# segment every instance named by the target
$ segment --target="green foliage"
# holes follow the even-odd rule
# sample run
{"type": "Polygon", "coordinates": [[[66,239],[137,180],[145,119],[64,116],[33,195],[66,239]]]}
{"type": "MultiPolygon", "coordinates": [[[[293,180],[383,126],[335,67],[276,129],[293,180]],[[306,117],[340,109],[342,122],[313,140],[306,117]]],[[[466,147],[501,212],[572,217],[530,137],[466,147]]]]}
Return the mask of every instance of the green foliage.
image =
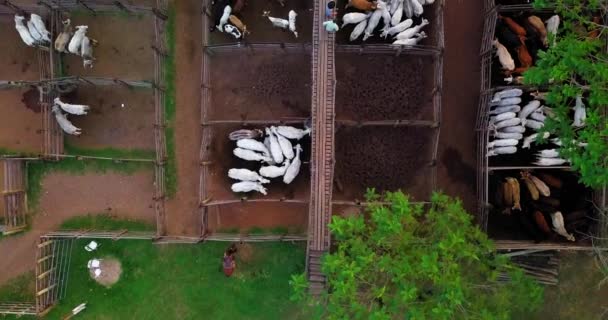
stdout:
{"type": "Polygon", "coordinates": [[[177,169],[175,149],[175,140],[173,123],[175,119],[176,109],[176,101],[175,78],[176,71],[175,56],[175,47],[176,43],[175,36],[175,24],[176,14],[174,6],[171,4],[169,8],[168,20],[166,27],[166,40],[168,47],[168,55],[164,60],[165,90],[164,100],[165,116],[165,120],[167,124],[165,131],[165,136],[167,151],[167,161],[165,173],[165,183],[167,195],[172,198],[177,192],[177,169]]]}
{"type": "MultiPolygon", "coordinates": [[[[493,244],[482,231],[472,223],[472,217],[462,207],[461,203],[442,194],[433,194],[430,207],[411,203],[409,197],[400,192],[378,195],[372,190],[366,195],[369,202],[364,215],[345,217],[334,216],[329,228],[337,245],[335,251],[324,256],[321,269],[328,279],[327,303],[325,313],[322,318],[337,319],[509,319],[515,311],[532,311],[542,302],[543,289],[512,265],[507,258],[496,254],[493,244]],[[505,272],[514,280],[506,284],[497,283],[498,274],[505,272]]],[[[295,290],[294,299],[301,300],[305,298],[305,280],[300,276],[294,276],[291,283],[295,290]]]]}
{"type": "Polygon", "coordinates": [[[66,143],[65,148],[66,153],[72,155],[86,156],[99,157],[103,157],[117,159],[155,159],[155,152],[152,150],[145,150],[133,149],[129,150],[110,148],[98,148],[92,149],[86,148],[82,148],[66,143]]]}
{"type": "Polygon", "coordinates": [[[555,45],[551,46],[547,52],[540,52],[536,66],[525,73],[525,83],[549,87],[546,104],[555,110],[556,116],[547,118],[542,132],[549,132],[558,136],[564,145],[560,149],[560,156],[571,160],[572,167],[581,174],[581,182],[591,187],[600,187],[608,183],[608,132],[605,108],[608,104],[608,55],[605,51],[605,45],[601,39],[592,39],[587,36],[587,30],[607,27],[595,24],[592,20],[592,15],[597,13],[600,8],[600,0],[595,0],[582,2],[578,0],[544,0],[534,2],[540,8],[549,6],[555,7],[556,13],[560,15],[562,21],[555,45]],[[582,128],[576,128],[572,126],[573,113],[572,108],[578,95],[586,97],[587,124],[582,128]],[[578,141],[588,143],[586,148],[577,146],[578,141]]]}
{"type": "Polygon", "coordinates": [[[127,174],[131,174],[140,170],[153,168],[153,164],[149,162],[118,162],[107,160],[79,160],[75,158],[66,158],[56,162],[37,161],[27,163],[27,187],[28,205],[30,210],[36,210],[42,189],[42,182],[46,174],[53,172],[62,172],[77,175],[89,172],[105,173],[109,171],[127,174]]]}
{"type": "Polygon", "coordinates": [[[210,242],[198,246],[184,245],[158,246],[149,241],[125,240],[101,240],[99,249],[92,254],[82,249],[89,240],[82,239],[74,242],[67,286],[67,296],[44,318],[49,319],[63,319],[78,303],[88,302],[87,309],[77,316],[80,319],[308,319],[301,316],[297,305],[289,301],[289,278],[291,274],[303,272],[305,246],[286,243],[271,243],[251,244],[248,251],[237,252],[237,268],[232,277],[228,278],[220,271],[222,254],[229,244],[218,242],[210,242]],[[91,279],[86,268],[87,261],[94,257],[113,257],[121,262],[123,270],[119,281],[110,288],[105,288],[91,279]]]}
{"type": "Polygon", "coordinates": [[[154,225],[142,221],[121,219],[105,214],[90,215],[75,217],[67,220],[62,223],[59,230],[78,230],[87,229],[108,231],[115,230],[144,231],[155,231],[154,225]]]}

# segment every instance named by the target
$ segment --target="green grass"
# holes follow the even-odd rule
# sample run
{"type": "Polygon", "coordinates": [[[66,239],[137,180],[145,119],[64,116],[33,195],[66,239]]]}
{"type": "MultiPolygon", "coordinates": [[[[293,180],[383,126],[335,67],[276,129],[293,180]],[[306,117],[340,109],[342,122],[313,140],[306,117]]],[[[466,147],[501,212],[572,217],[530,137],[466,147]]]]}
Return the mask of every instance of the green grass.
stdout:
{"type": "Polygon", "coordinates": [[[89,215],[71,218],[63,222],[60,227],[60,230],[72,230],[91,229],[100,231],[123,230],[125,229],[131,231],[155,231],[155,226],[146,222],[135,220],[127,220],[121,219],[105,214],[100,214],[98,215],[89,215]]]}
{"type": "Polygon", "coordinates": [[[226,278],[220,270],[220,259],[228,243],[207,243],[200,245],[181,245],[159,246],[147,241],[126,240],[112,241],[102,241],[98,251],[91,253],[81,249],[89,240],[76,240],[72,257],[66,297],[48,314],[47,319],[60,319],[79,303],[87,302],[87,309],[79,315],[78,319],[307,319],[300,314],[298,306],[289,301],[290,291],[288,282],[291,274],[304,272],[305,250],[304,246],[285,243],[274,243],[252,244],[250,258],[243,262],[244,252],[237,253],[237,270],[232,277],[226,278]],[[85,267],[88,260],[94,257],[113,257],[121,262],[123,269],[120,281],[110,288],[105,288],[91,280],[85,267]]]}
{"type": "Polygon", "coordinates": [[[155,150],[143,150],[133,149],[129,150],[110,148],[95,148],[97,149],[82,148],[66,143],[65,148],[66,153],[72,155],[86,156],[99,157],[127,159],[148,159],[152,160],[155,159],[155,150]]]}
{"type": "Polygon", "coordinates": [[[32,271],[10,280],[0,288],[0,302],[34,302],[35,280],[34,272],[32,271]]]}
{"type": "Polygon", "coordinates": [[[37,155],[36,153],[32,152],[28,152],[16,150],[11,149],[7,148],[0,147],[0,156],[27,156],[36,157],[37,155]]]}
{"type": "Polygon", "coordinates": [[[175,148],[174,123],[176,112],[176,101],[175,78],[176,71],[175,58],[175,47],[176,43],[175,34],[175,24],[176,14],[174,6],[170,4],[168,15],[168,20],[166,26],[166,40],[168,47],[168,55],[165,59],[163,68],[165,72],[165,94],[164,98],[165,118],[167,125],[165,131],[165,135],[167,151],[167,163],[165,173],[165,183],[167,196],[171,198],[177,193],[177,169],[175,148]]]}
{"type": "Polygon", "coordinates": [[[80,160],[73,158],[67,158],[57,162],[48,162],[44,161],[28,162],[27,167],[27,186],[28,204],[30,211],[36,211],[42,190],[42,181],[47,174],[53,172],[62,172],[76,175],[83,174],[87,172],[94,172],[98,173],[115,172],[127,174],[132,174],[137,171],[145,169],[152,169],[154,164],[145,162],[118,162],[107,160],[80,160]]]}

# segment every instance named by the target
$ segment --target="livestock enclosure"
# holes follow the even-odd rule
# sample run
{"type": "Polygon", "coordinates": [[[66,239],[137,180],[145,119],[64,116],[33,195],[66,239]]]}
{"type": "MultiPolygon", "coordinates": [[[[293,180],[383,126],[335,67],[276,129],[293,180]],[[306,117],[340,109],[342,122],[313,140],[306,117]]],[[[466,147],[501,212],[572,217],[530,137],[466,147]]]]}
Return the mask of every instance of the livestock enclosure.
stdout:
{"type": "MultiPolygon", "coordinates": [[[[302,0],[287,0],[282,7],[278,0],[272,0],[270,1],[249,1],[241,11],[231,13],[240,19],[250,33],[238,40],[227,33],[216,30],[209,34],[208,44],[213,46],[218,45],[235,43],[250,44],[275,43],[289,43],[291,44],[302,43],[310,44],[312,39],[313,9],[313,2],[302,0]],[[290,10],[294,10],[297,14],[296,21],[296,29],[298,33],[297,38],[291,31],[274,27],[270,20],[262,15],[268,11],[270,16],[283,19],[288,19],[288,14],[290,10]]],[[[207,5],[203,7],[203,11],[211,20],[215,9],[220,11],[223,9],[207,5]]]]}
{"type": "MultiPolygon", "coordinates": [[[[406,48],[433,49],[442,50],[444,43],[443,15],[445,2],[442,0],[437,0],[431,5],[424,6],[424,13],[419,17],[413,16],[413,25],[419,25],[423,19],[428,20],[429,24],[423,29],[428,37],[422,40],[418,45],[405,47],[406,48]]],[[[353,41],[350,41],[350,35],[355,27],[355,23],[344,26],[336,33],[336,45],[350,45],[356,47],[361,47],[381,45],[386,45],[391,46],[393,40],[390,36],[386,38],[381,37],[376,31],[368,40],[362,42],[362,36],[353,41]]],[[[352,12],[358,12],[353,8],[345,8],[348,2],[347,0],[337,0],[338,15],[338,19],[342,20],[343,15],[352,12]]],[[[383,27],[383,23],[381,20],[378,25],[383,27]]],[[[394,46],[393,47],[398,48],[401,46],[394,46]]]]}
{"type": "MultiPolygon", "coordinates": [[[[578,183],[578,177],[567,163],[559,166],[543,167],[532,163],[534,156],[541,148],[534,143],[530,149],[518,150],[517,154],[488,157],[488,146],[492,130],[489,126],[491,101],[495,93],[507,88],[519,88],[523,90],[522,106],[531,101],[530,93],[543,88],[519,84],[508,85],[504,83],[500,68],[493,56],[494,52],[492,44],[495,34],[498,15],[528,14],[532,13],[544,20],[553,14],[552,10],[536,10],[529,4],[518,1],[493,1],[486,2],[486,11],[481,49],[481,76],[480,98],[476,124],[478,147],[477,190],[478,204],[477,221],[482,229],[486,231],[490,237],[495,239],[499,250],[583,250],[606,249],[605,235],[608,230],[608,223],[606,215],[606,187],[591,190],[578,183]],[[555,177],[563,182],[563,189],[551,187],[552,201],[564,214],[567,229],[575,234],[576,242],[568,242],[562,237],[550,236],[542,242],[534,237],[528,224],[535,212],[545,211],[542,204],[526,208],[531,201],[523,182],[521,186],[521,200],[525,212],[519,213],[505,214],[500,206],[501,185],[506,177],[519,178],[521,171],[528,171],[535,175],[555,177]]],[[[532,134],[534,130],[526,129],[524,136],[532,134]]],[[[551,223],[550,216],[545,214],[544,219],[551,223]]]]}
{"type": "Polygon", "coordinates": [[[262,129],[271,125],[294,125],[300,128],[310,116],[310,76],[301,70],[310,69],[310,46],[290,44],[247,44],[243,46],[220,45],[204,47],[202,83],[202,96],[201,117],[202,129],[200,195],[202,224],[205,238],[221,236],[227,230],[245,232],[250,228],[265,228],[290,227],[285,230],[290,235],[294,230],[305,231],[310,188],[310,139],[305,137],[300,142],[303,148],[301,169],[299,174],[291,184],[285,186],[279,177],[267,185],[268,195],[257,194],[235,194],[229,188],[234,181],[226,175],[230,168],[246,168],[257,171],[261,164],[239,159],[231,153],[236,144],[228,139],[229,132],[241,129],[262,129]]]}
{"type": "Polygon", "coordinates": [[[104,148],[151,150],[155,150],[154,137],[154,98],[151,90],[144,88],[134,88],[119,86],[97,86],[84,84],[77,87],[74,91],[61,96],[63,101],[73,103],[83,104],[91,106],[91,111],[85,116],[71,118],[74,125],[82,129],[83,133],[79,136],[66,136],[66,142],[73,146],[95,149],[104,148]]]}

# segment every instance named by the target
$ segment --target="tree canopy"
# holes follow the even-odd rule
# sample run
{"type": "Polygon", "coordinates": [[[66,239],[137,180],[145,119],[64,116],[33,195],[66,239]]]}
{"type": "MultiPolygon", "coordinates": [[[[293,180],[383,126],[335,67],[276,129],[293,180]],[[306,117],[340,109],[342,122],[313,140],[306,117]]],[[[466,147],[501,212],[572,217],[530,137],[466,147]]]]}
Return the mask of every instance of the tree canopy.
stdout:
{"type": "Polygon", "coordinates": [[[604,35],[607,28],[601,21],[602,11],[606,9],[603,0],[538,0],[534,3],[537,8],[553,8],[562,21],[556,38],[550,35],[549,43],[555,41],[546,52],[539,52],[539,58],[535,66],[524,74],[525,83],[533,85],[545,86],[549,89],[545,104],[554,109],[555,117],[548,117],[541,132],[548,132],[556,135],[561,141],[560,156],[570,160],[572,167],[581,174],[581,182],[591,187],[600,187],[608,183],[608,123],[605,112],[608,101],[608,57],[604,35]],[[572,108],[578,95],[585,98],[587,119],[583,128],[572,127],[572,108]],[[581,147],[578,143],[587,143],[587,147],[581,147]]]}
{"type": "MultiPolygon", "coordinates": [[[[403,192],[390,192],[381,196],[370,190],[367,195],[368,204],[360,215],[344,217],[334,216],[330,228],[335,248],[322,259],[322,271],[327,277],[327,291],[323,295],[322,303],[317,309],[320,317],[331,319],[510,319],[514,312],[530,312],[542,303],[543,289],[510,263],[509,259],[496,253],[492,242],[472,221],[472,217],[463,208],[460,202],[442,194],[434,194],[430,205],[413,204],[403,192]],[[509,283],[500,283],[496,280],[501,273],[507,273],[512,279],[509,283]]],[[[295,290],[294,299],[307,300],[305,275],[293,276],[291,283],[295,290]]]]}

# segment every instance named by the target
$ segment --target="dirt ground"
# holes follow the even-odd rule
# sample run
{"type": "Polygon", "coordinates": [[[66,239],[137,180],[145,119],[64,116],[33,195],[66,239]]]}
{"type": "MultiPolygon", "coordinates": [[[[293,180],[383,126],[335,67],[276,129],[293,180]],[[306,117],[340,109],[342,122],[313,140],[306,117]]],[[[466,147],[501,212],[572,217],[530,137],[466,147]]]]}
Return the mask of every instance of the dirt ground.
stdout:
{"type": "MultiPolygon", "coordinates": [[[[314,6],[314,2],[303,0],[285,0],[285,6],[282,8],[277,0],[249,0],[246,7],[242,11],[235,14],[246,26],[250,34],[246,35],[244,41],[251,43],[311,43],[312,37],[312,30],[313,16],[312,11],[314,6]],[[297,14],[296,21],[296,31],[299,33],[297,39],[292,32],[274,27],[267,18],[262,16],[264,11],[270,11],[270,16],[288,20],[288,14],[290,10],[294,10],[297,14]]],[[[221,33],[217,30],[209,34],[209,45],[232,43],[238,42],[234,37],[226,33],[221,33]]],[[[210,25],[213,25],[213,18],[211,18],[210,25]]]]}
{"type": "Polygon", "coordinates": [[[432,145],[434,130],[420,127],[385,127],[338,127],[336,131],[336,157],[333,198],[337,200],[364,200],[363,196],[366,189],[372,187],[379,191],[394,191],[399,189],[410,194],[415,200],[422,201],[428,200],[431,190],[430,169],[429,164],[432,159],[432,145]]]}
{"type": "Polygon", "coordinates": [[[260,50],[252,52],[246,49],[237,52],[216,54],[211,59],[211,105],[209,112],[209,120],[278,120],[291,117],[309,117],[311,104],[310,69],[311,58],[309,54],[291,54],[280,51],[260,50]]]}
{"type": "Polygon", "coordinates": [[[4,115],[0,117],[0,148],[2,148],[29,153],[40,153],[42,145],[42,116],[39,109],[35,108],[29,108],[22,102],[24,93],[31,88],[12,89],[0,90],[0,111],[4,115]]]}
{"type": "Polygon", "coordinates": [[[337,86],[336,91],[336,120],[345,120],[433,120],[432,87],[434,82],[433,59],[429,57],[384,55],[378,54],[355,54],[337,53],[336,58],[337,86]]]}
{"type": "Polygon", "coordinates": [[[128,89],[121,86],[96,86],[80,85],[77,90],[66,96],[62,97],[62,101],[69,103],[90,105],[91,109],[87,115],[82,116],[70,115],[69,118],[75,126],[81,128],[83,133],[79,137],[66,135],[66,140],[69,144],[85,148],[99,148],[110,147],[124,149],[134,149],[155,150],[153,128],[155,119],[154,110],[154,98],[151,90],[145,89],[128,89]]]}
{"type": "Polygon", "coordinates": [[[266,126],[246,126],[224,125],[214,125],[216,126],[203,128],[212,131],[212,139],[209,149],[213,163],[209,167],[209,178],[207,182],[208,195],[214,200],[225,200],[238,199],[245,197],[252,199],[260,198],[277,199],[295,199],[308,200],[310,192],[310,139],[308,136],[299,141],[304,150],[301,154],[302,165],[299,174],[291,184],[285,185],[282,180],[282,177],[271,179],[271,183],[264,185],[268,190],[268,194],[266,196],[256,192],[247,193],[233,193],[230,188],[231,184],[237,181],[228,178],[227,173],[230,168],[246,168],[257,172],[261,166],[260,162],[247,161],[240,159],[233,155],[232,151],[236,146],[236,142],[228,140],[228,134],[232,131],[243,128],[250,129],[262,129],[266,126]]]}
{"type": "Polygon", "coordinates": [[[200,112],[200,75],[202,56],[201,33],[202,23],[200,11],[200,1],[175,1],[176,17],[176,86],[176,117],[174,122],[177,168],[177,193],[174,198],[168,201],[166,216],[168,235],[178,235],[199,236],[201,232],[201,217],[199,207],[199,156],[201,141],[200,112]]]}
{"type": "Polygon", "coordinates": [[[241,232],[245,233],[253,228],[273,229],[274,228],[286,228],[289,233],[305,233],[307,228],[308,218],[308,204],[280,203],[237,203],[218,207],[219,206],[210,207],[208,213],[209,231],[214,232],[241,232]]]}
{"type": "Polygon", "coordinates": [[[89,271],[91,278],[95,280],[99,284],[108,288],[115,284],[115,283],[119,281],[122,271],[121,263],[118,260],[110,258],[100,259],[100,264],[101,274],[95,279],[94,273],[94,269],[90,269],[89,271]]]}
{"type": "Polygon", "coordinates": [[[87,36],[100,42],[94,49],[95,64],[92,69],[84,69],[82,58],[73,54],[63,54],[64,70],[66,75],[73,76],[77,75],[84,76],[93,76],[115,78],[126,80],[154,80],[154,56],[151,46],[154,42],[154,18],[150,15],[129,16],[114,14],[100,14],[96,16],[88,15],[84,10],[77,14],[73,14],[70,18],[74,27],[80,25],[88,25],[87,36]],[[134,32],[126,32],[130,29],[134,32]]]}
{"type": "MultiPolygon", "coordinates": [[[[0,196],[0,224],[4,223],[5,214],[6,212],[5,207],[4,196],[0,196]]],[[[4,188],[4,173],[5,175],[4,165],[3,161],[0,161],[0,191],[6,191],[4,188]]]]}
{"type": "Polygon", "coordinates": [[[482,33],[482,27],[483,1],[473,1],[458,0],[445,2],[445,36],[446,40],[444,60],[444,77],[442,117],[439,153],[438,183],[440,188],[449,195],[456,196],[462,199],[466,209],[472,213],[476,212],[475,186],[476,180],[476,141],[474,127],[479,94],[480,68],[479,51],[482,33]]]}
{"type": "Polygon", "coordinates": [[[74,176],[61,173],[51,173],[43,181],[43,190],[40,200],[38,212],[31,217],[31,230],[21,234],[5,238],[0,241],[0,250],[3,254],[3,259],[0,259],[0,284],[10,279],[34,268],[35,245],[39,237],[46,232],[56,230],[62,222],[72,217],[88,214],[112,214],[122,218],[142,220],[151,223],[155,223],[155,215],[153,204],[154,189],[153,184],[153,172],[141,172],[128,176],[112,173],[100,174],[87,174],[79,176],[74,176]]]}
{"type": "Polygon", "coordinates": [[[38,65],[37,49],[32,47],[28,47],[21,39],[18,33],[15,29],[14,16],[10,15],[0,15],[0,39],[3,39],[0,43],[0,60],[2,63],[2,68],[0,68],[0,80],[38,81],[40,77],[38,65]]]}

